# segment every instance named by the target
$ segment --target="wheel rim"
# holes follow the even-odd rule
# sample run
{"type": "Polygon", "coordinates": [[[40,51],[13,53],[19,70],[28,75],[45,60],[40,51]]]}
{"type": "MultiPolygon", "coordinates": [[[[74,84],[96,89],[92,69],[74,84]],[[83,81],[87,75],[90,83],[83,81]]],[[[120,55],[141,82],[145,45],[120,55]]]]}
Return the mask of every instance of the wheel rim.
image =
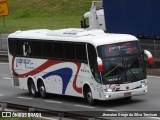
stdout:
{"type": "Polygon", "coordinates": [[[33,83],[31,86],[31,92],[34,96],[35,92],[35,87],[33,83]]]}
{"type": "Polygon", "coordinates": [[[40,92],[43,97],[45,94],[45,89],[43,85],[41,85],[40,88],[40,92]]]}
{"type": "Polygon", "coordinates": [[[90,103],[92,100],[92,94],[93,93],[89,92],[87,94],[87,99],[90,103]]]}

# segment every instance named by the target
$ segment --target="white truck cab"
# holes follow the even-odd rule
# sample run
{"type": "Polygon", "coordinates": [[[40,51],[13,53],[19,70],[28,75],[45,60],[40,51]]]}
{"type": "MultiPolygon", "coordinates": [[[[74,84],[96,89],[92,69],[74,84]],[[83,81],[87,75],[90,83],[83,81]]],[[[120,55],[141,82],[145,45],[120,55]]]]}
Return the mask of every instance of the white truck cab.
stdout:
{"type": "Polygon", "coordinates": [[[96,29],[100,29],[104,31],[106,31],[105,21],[104,16],[104,11],[102,3],[102,1],[93,1],[92,4],[90,11],[85,13],[83,16],[83,20],[81,20],[81,27],[84,28],[96,29]]]}

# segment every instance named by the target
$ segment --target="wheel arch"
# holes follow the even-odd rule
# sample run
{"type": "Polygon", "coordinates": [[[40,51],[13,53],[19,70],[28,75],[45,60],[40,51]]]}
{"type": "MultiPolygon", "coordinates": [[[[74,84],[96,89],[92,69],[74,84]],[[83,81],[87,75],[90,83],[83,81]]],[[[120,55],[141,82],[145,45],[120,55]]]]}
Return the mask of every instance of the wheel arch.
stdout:
{"type": "Polygon", "coordinates": [[[91,91],[92,93],[92,90],[89,84],[87,83],[86,82],[83,86],[83,96],[85,99],[85,94],[86,94],[88,87],[91,91]]]}
{"type": "Polygon", "coordinates": [[[33,76],[29,76],[27,79],[27,86],[29,90],[29,85],[32,81],[35,85],[34,78],[33,76]]]}
{"type": "Polygon", "coordinates": [[[37,89],[41,81],[42,83],[43,81],[43,85],[44,83],[42,76],[41,78],[40,76],[37,80],[37,89]]]}

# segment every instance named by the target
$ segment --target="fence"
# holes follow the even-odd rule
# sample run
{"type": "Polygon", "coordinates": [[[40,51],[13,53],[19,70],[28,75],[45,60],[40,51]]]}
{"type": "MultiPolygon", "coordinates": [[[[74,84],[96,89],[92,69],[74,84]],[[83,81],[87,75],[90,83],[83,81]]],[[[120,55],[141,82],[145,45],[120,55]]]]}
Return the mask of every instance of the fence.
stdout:
{"type": "Polygon", "coordinates": [[[7,38],[9,34],[10,33],[0,33],[0,51],[7,51],[8,50],[7,43],[7,38]]]}
{"type": "Polygon", "coordinates": [[[160,39],[140,39],[140,42],[142,49],[145,49],[151,52],[153,56],[155,61],[154,65],[150,66],[149,65],[146,67],[153,68],[160,68],[160,39]]]}

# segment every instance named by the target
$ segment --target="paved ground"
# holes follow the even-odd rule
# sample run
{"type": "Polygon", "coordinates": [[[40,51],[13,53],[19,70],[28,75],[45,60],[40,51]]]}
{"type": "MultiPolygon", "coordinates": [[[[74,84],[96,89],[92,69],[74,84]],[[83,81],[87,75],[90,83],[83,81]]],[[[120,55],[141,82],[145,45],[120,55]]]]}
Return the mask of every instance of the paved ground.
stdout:
{"type": "MultiPolygon", "coordinates": [[[[124,111],[160,111],[160,77],[150,76],[148,76],[148,94],[143,96],[139,96],[133,97],[134,98],[130,101],[118,100],[102,102],[103,101],[98,101],[97,105],[95,106],[90,106],[86,103],[85,103],[83,99],[74,97],[63,96],[55,95],[50,95],[49,99],[46,100],[41,98],[33,98],[29,95],[27,90],[21,90],[16,88],[12,86],[11,81],[9,77],[9,71],[8,64],[0,64],[0,102],[5,102],[30,106],[31,107],[45,108],[46,109],[60,111],[69,111],[71,112],[76,111],[80,111],[77,113],[81,113],[82,111],[111,111],[115,112],[124,111]]],[[[160,120],[159,116],[155,118],[145,117],[147,118],[126,118],[126,120],[129,119],[137,120],[142,119],[153,120],[157,119],[160,120]]],[[[107,116],[107,119],[123,119],[125,118],[108,118],[107,116]]],[[[90,113],[84,112],[88,115],[90,113]]],[[[96,112],[93,114],[92,112],[93,116],[96,112]]]]}

